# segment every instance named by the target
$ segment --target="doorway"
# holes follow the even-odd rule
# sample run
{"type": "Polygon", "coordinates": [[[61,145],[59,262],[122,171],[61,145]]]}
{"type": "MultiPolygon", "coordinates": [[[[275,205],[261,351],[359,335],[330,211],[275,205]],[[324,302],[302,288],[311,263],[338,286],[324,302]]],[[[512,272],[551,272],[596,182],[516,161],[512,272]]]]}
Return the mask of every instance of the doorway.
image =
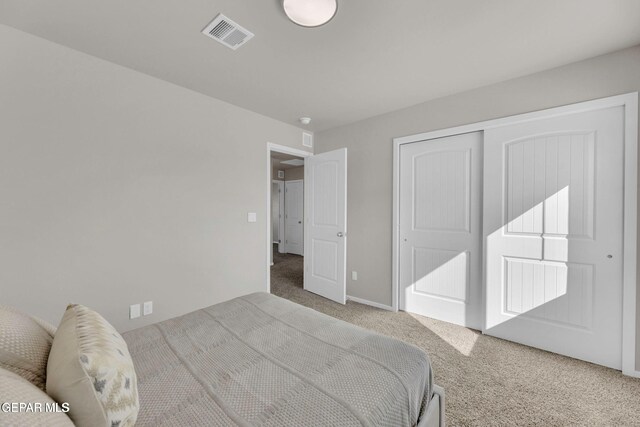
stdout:
{"type": "Polygon", "coordinates": [[[273,151],[271,155],[272,183],[271,204],[271,217],[272,241],[270,274],[271,292],[284,297],[299,289],[303,289],[304,251],[304,157],[296,155],[273,151]]]}
{"type": "MultiPolygon", "coordinates": [[[[302,270],[297,266],[295,274],[286,273],[287,277],[302,277],[302,290],[311,292],[341,304],[346,304],[347,228],[347,149],[344,148],[315,155],[307,152],[267,142],[267,187],[266,210],[267,214],[266,265],[266,291],[273,292],[272,274],[281,256],[285,255],[289,257],[298,256],[298,264],[302,264],[302,270]],[[276,250],[273,235],[275,226],[272,220],[274,176],[278,177],[276,181],[282,180],[285,190],[284,202],[285,222],[278,225],[279,236],[276,250]],[[304,176],[297,177],[290,175],[290,181],[286,180],[287,171],[274,168],[274,160],[281,164],[280,159],[293,168],[304,166],[299,172],[304,176]],[[286,205],[288,192],[290,204],[286,205]],[[284,229],[284,238],[280,236],[284,229]],[[284,248],[280,241],[284,240],[284,248]],[[297,230],[290,229],[297,226],[297,230]]],[[[296,285],[288,288],[300,291],[300,280],[296,278],[296,285]]]]}

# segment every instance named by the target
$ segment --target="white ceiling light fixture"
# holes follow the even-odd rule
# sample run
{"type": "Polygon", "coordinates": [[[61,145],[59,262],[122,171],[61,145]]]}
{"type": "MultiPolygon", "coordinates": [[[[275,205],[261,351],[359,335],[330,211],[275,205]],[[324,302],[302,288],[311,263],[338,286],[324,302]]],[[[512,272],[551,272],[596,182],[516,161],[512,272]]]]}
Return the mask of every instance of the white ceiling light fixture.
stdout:
{"type": "Polygon", "coordinates": [[[299,122],[304,125],[309,125],[311,122],[311,118],[309,117],[301,117],[300,119],[299,117],[299,122]]]}
{"type": "Polygon", "coordinates": [[[291,21],[303,27],[317,27],[326,24],[336,15],[338,7],[337,0],[283,0],[283,7],[286,14],[291,21]]]}

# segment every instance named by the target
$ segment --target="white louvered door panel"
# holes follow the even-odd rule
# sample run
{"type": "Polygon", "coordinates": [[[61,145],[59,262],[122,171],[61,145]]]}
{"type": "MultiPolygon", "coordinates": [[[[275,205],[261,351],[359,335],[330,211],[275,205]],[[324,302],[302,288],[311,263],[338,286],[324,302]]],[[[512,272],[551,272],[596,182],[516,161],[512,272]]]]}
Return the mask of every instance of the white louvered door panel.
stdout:
{"type": "Polygon", "coordinates": [[[482,156],[481,152],[482,134],[478,132],[402,145],[400,155],[400,309],[477,329],[481,328],[481,228],[480,214],[481,204],[482,156]]]}
{"type": "Polygon", "coordinates": [[[492,335],[618,369],[621,367],[622,308],[623,152],[623,112],[622,107],[574,114],[494,128],[485,131],[484,228],[486,243],[486,333],[492,335]]]}

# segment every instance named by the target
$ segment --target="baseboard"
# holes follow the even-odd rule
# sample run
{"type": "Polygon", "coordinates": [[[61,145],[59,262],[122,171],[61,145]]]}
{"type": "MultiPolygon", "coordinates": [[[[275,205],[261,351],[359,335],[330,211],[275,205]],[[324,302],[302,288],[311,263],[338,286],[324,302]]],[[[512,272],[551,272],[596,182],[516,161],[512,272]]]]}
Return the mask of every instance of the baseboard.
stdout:
{"type": "Polygon", "coordinates": [[[394,311],[392,307],[390,306],[375,302],[355,297],[349,296],[347,296],[347,300],[349,300],[358,303],[382,309],[389,311],[394,311]]]}
{"type": "Polygon", "coordinates": [[[627,376],[635,378],[640,378],[640,371],[638,370],[625,371],[624,368],[622,373],[627,376]]]}

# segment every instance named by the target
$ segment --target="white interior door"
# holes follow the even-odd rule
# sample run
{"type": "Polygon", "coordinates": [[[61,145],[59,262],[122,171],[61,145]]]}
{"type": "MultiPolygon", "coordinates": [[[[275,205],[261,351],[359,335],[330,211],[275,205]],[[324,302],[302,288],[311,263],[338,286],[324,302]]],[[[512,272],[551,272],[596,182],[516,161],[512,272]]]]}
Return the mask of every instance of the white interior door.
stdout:
{"type": "Polygon", "coordinates": [[[304,255],[304,184],[300,179],[295,181],[285,181],[285,244],[286,252],[299,255],[304,255]]]}
{"type": "Polygon", "coordinates": [[[309,157],[305,161],[305,191],[307,195],[305,200],[306,222],[304,289],[340,303],[346,304],[346,245],[347,207],[346,203],[347,185],[346,176],[347,152],[345,148],[309,157]]]}
{"type": "Polygon", "coordinates": [[[400,289],[399,308],[403,310],[465,326],[480,329],[482,324],[481,307],[482,266],[481,243],[482,233],[481,229],[482,133],[476,132],[403,145],[400,150],[400,289]]]}
{"type": "Polygon", "coordinates": [[[273,182],[271,192],[271,203],[272,235],[272,241],[274,244],[280,242],[280,229],[279,225],[280,221],[280,187],[278,182],[273,182]]]}
{"type": "Polygon", "coordinates": [[[484,228],[486,248],[486,333],[499,337],[618,369],[621,365],[622,314],[623,204],[623,107],[618,107],[549,118],[489,129],[485,131],[484,228]]]}
{"type": "Polygon", "coordinates": [[[274,244],[278,244],[278,252],[284,252],[284,181],[273,181],[272,186],[271,199],[272,216],[271,214],[272,222],[272,241],[274,244]]]}

